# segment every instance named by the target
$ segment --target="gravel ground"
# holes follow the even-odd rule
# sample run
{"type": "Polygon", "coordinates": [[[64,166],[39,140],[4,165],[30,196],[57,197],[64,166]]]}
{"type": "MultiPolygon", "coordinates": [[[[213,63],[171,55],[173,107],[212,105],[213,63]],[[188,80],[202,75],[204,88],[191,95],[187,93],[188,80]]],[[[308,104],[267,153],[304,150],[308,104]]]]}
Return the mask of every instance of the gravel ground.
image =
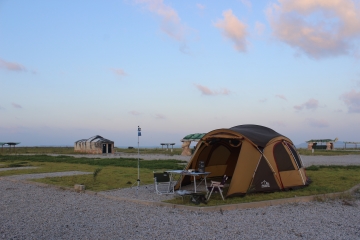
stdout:
{"type": "Polygon", "coordinates": [[[305,167],[307,167],[313,165],[360,165],[360,155],[346,155],[342,156],[301,156],[301,158],[305,167]]]}
{"type": "Polygon", "coordinates": [[[72,192],[50,187],[44,187],[5,180],[0,180],[1,197],[0,208],[0,239],[161,239],[165,238],[180,239],[360,239],[360,200],[344,201],[315,202],[295,204],[288,204],[263,208],[204,213],[161,207],[151,207],[133,203],[116,201],[104,198],[100,196],[72,192]]]}
{"type": "MultiPolygon", "coordinates": [[[[156,207],[105,198],[100,194],[94,195],[73,192],[51,187],[45,187],[16,180],[15,176],[0,178],[0,239],[160,239],[164,238],[183,239],[360,239],[360,193],[355,194],[352,199],[290,204],[253,209],[209,212],[205,213],[164,207],[156,207]]],[[[347,157],[311,157],[303,156],[304,165],[337,164],[360,164],[359,156],[347,157]]],[[[128,197],[136,192],[136,187],[128,190],[128,197]]],[[[116,194],[116,190],[102,193],[116,194]]],[[[140,188],[147,186],[140,186],[139,193],[146,191],[140,188]]],[[[30,177],[43,177],[44,175],[33,175],[30,177]]],[[[149,195],[155,195],[149,187],[149,195]]],[[[127,195],[123,192],[122,197],[127,195]]]]}

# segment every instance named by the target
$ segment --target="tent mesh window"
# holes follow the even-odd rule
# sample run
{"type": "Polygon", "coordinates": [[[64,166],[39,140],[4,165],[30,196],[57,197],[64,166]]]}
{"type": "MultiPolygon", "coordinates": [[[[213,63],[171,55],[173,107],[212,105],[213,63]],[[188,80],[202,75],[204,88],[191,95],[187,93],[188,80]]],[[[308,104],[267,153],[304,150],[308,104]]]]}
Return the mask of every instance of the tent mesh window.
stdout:
{"type": "Polygon", "coordinates": [[[286,145],[290,150],[293,156],[294,157],[298,167],[300,168],[304,167],[302,165],[302,163],[299,157],[297,152],[296,151],[293,146],[288,143],[285,143],[286,145]]]}
{"type": "Polygon", "coordinates": [[[274,155],[275,160],[277,164],[278,170],[279,172],[284,171],[286,171],[295,170],[294,166],[290,157],[283,144],[281,143],[277,143],[274,147],[273,153],[274,155]]]}

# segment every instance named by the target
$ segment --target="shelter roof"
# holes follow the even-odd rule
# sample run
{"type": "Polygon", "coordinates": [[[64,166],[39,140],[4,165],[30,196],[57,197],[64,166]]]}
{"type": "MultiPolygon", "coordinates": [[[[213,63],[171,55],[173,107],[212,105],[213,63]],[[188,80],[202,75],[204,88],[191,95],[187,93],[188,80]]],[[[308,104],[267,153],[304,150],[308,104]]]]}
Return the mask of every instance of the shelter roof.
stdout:
{"type": "Polygon", "coordinates": [[[82,139],[75,142],[75,143],[84,142],[89,142],[87,143],[96,142],[103,142],[112,143],[114,142],[108,139],[106,139],[99,135],[94,135],[96,136],[91,137],[88,139],[82,139]]]}
{"type": "Polygon", "coordinates": [[[20,142],[0,142],[0,144],[1,146],[6,145],[10,145],[14,146],[20,144],[20,142]]]}
{"type": "Polygon", "coordinates": [[[336,138],[335,140],[331,139],[313,139],[305,142],[308,142],[306,143],[313,142],[319,142],[321,143],[326,142],[324,143],[331,142],[336,142],[336,138]]]}
{"type": "Polygon", "coordinates": [[[261,147],[265,147],[267,143],[271,140],[276,137],[284,137],[284,136],[273,130],[269,128],[263,126],[250,124],[246,124],[244,125],[240,125],[229,128],[229,130],[237,132],[243,135],[250,140],[255,144],[261,147]]]}
{"type": "Polygon", "coordinates": [[[185,136],[181,141],[198,141],[206,134],[204,133],[193,133],[195,134],[190,134],[185,136]]]}

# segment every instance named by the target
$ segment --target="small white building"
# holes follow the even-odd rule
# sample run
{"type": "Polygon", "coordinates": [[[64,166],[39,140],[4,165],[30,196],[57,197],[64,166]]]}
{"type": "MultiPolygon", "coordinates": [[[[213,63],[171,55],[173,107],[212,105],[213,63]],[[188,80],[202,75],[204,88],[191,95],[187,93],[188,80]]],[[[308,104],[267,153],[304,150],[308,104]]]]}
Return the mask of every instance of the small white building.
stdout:
{"type": "Polygon", "coordinates": [[[97,135],[87,139],[82,139],[75,142],[74,147],[74,151],[77,152],[87,153],[98,154],[110,153],[114,153],[114,141],[109,140],[102,137],[102,136],[97,135]]]}

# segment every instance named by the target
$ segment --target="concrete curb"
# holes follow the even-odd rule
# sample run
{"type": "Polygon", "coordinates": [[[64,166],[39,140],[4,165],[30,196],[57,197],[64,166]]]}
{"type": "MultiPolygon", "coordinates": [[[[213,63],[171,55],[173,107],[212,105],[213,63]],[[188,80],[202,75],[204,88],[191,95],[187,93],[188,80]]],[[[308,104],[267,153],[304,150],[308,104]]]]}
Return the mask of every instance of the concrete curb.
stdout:
{"type": "Polygon", "coordinates": [[[316,200],[321,200],[332,199],[336,198],[345,194],[350,194],[360,188],[360,184],[355,186],[350,189],[343,192],[332,193],[315,195],[298,197],[271,200],[256,202],[234,204],[226,205],[222,205],[206,207],[201,207],[182,205],[160,202],[149,201],[136,199],[132,199],[113,196],[100,193],[88,190],[83,191],[79,191],[73,188],[58,186],[42,183],[30,181],[18,180],[12,179],[8,179],[5,177],[0,177],[0,180],[4,180],[14,182],[18,182],[26,184],[30,184],[42,187],[55,188],[60,190],[64,190],[98,196],[117,201],[124,201],[148,206],[161,207],[166,207],[176,209],[180,209],[201,212],[207,212],[222,211],[231,210],[246,209],[259,208],[279,205],[283,204],[308,202],[316,200]]]}

